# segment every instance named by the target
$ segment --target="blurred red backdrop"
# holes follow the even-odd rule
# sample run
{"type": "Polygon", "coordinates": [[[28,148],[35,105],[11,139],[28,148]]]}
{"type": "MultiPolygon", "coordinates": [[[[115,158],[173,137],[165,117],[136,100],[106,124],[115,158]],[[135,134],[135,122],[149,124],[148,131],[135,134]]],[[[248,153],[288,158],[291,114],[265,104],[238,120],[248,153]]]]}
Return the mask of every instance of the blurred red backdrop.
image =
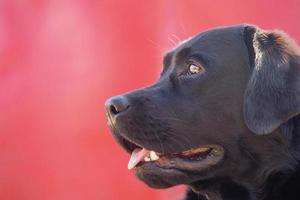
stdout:
{"type": "Polygon", "coordinates": [[[126,167],[129,156],[114,142],[108,131],[103,106],[105,100],[110,96],[150,84],[158,77],[163,53],[179,41],[208,28],[245,22],[256,24],[264,28],[280,28],[286,31],[297,40],[300,41],[300,3],[296,0],[287,0],[283,3],[279,0],[255,0],[249,1],[229,0],[225,1],[197,0],[132,1],[64,0],[1,0],[0,5],[0,175],[0,199],[13,200],[73,200],[156,199],[164,200],[175,199],[183,194],[183,188],[179,187],[167,190],[153,190],[138,181],[126,167]]]}

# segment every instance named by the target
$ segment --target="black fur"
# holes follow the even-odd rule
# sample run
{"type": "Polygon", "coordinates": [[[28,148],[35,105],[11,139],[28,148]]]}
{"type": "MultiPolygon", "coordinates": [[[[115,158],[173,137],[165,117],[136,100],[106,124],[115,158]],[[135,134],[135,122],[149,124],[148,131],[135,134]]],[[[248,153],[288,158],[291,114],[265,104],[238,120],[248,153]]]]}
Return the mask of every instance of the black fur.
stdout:
{"type": "Polygon", "coordinates": [[[155,188],[165,188],[180,184],[186,184],[189,188],[184,200],[300,200],[300,194],[300,87],[300,49],[288,35],[280,31],[266,31],[251,25],[244,24],[236,26],[218,28],[201,33],[181,44],[166,55],[164,61],[164,67],[159,80],[151,86],[112,98],[105,103],[113,135],[124,149],[130,152],[138,146],[165,154],[171,154],[180,152],[203,145],[215,144],[223,147],[225,152],[222,161],[215,165],[204,169],[192,169],[161,168],[155,164],[146,164],[136,167],[135,172],[136,176],[148,185],[155,188]],[[187,67],[191,62],[203,67],[201,74],[190,74],[187,67]]]}
{"type": "Polygon", "coordinates": [[[246,39],[250,38],[252,40],[252,44],[246,41],[246,44],[251,46],[249,53],[251,55],[255,55],[254,61],[252,56],[250,61],[253,66],[253,71],[246,90],[245,97],[245,119],[249,128],[258,134],[267,134],[272,132],[282,124],[300,113],[300,69],[299,48],[294,45],[290,38],[283,33],[278,31],[274,32],[267,32],[251,27],[252,28],[247,28],[250,33],[245,33],[253,36],[246,36],[246,39]],[[256,29],[254,32],[250,29],[256,29]]]}

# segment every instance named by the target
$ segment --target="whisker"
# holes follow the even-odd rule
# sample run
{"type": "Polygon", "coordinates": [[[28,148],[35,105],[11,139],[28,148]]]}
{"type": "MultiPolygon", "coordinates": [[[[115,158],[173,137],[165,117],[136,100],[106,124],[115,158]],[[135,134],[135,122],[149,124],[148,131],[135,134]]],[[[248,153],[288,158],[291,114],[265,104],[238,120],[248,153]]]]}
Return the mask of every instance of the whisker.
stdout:
{"type": "Polygon", "coordinates": [[[174,40],[169,37],[168,36],[168,40],[172,43],[174,47],[178,45],[177,44],[174,40]]]}
{"type": "Polygon", "coordinates": [[[177,40],[177,44],[181,43],[181,40],[177,35],[173,34],[171,35],[177,40]]]}

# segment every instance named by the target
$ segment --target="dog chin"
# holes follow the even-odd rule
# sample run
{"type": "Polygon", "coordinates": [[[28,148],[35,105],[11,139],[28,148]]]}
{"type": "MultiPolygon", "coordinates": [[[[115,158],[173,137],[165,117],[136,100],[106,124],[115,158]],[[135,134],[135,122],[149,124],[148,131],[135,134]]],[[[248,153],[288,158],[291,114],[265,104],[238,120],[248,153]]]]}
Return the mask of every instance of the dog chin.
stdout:
{"type": "Polygon", "coordinates": [[[183,184],[188,184],[192,177],[191,178],[188,174],[175,169],[163,169],[156,166],[153,166],[153,164],[143,164],[143,166],[139,166],[134,169],[134,172],[137,177],[146,184],[150,187],[158,189],[162,189],[171,187],[176,185],[183,184]]]}
{"type": "Polygon", "coordinates": [[[217,165],[198,172],[182,170],[174,168],[165,168],[161,167],[158,163],[154,162],[143,162],[145,163],[138,164],[133,170],[135,174],[139,179],[152,188],[156,188],[160,189],[167,188],[181,184],[190,185],[195,182],[209,179],[216,174],[220,166],[217,165]]]}

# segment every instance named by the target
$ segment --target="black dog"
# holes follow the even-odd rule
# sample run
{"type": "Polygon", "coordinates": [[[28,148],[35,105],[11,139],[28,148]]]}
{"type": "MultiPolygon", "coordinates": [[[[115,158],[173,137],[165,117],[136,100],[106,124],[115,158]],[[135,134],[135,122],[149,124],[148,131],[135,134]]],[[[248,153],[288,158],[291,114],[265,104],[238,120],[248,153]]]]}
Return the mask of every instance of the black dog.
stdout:
{"type": "Polygon", "coordinates": [[[156,83],[149,87],[111,98],[106,103],[106,109],[113,135],[123,148],[132,155],[128,165],[129,169],[133,169],[138,178],[150,186],[156,188],[165,188],[180,184],[186,184],[190,188],[185,199],[236,200],[300,200],[300,170],[299,165],[300,149],[300,48],[285,33],[278,31],[269,32],[250,25],[239,25],[230,27],[218,28],[204,32],[184,42],[166,55],[163,62],[164,66],[160,78],[156,83]]]}

